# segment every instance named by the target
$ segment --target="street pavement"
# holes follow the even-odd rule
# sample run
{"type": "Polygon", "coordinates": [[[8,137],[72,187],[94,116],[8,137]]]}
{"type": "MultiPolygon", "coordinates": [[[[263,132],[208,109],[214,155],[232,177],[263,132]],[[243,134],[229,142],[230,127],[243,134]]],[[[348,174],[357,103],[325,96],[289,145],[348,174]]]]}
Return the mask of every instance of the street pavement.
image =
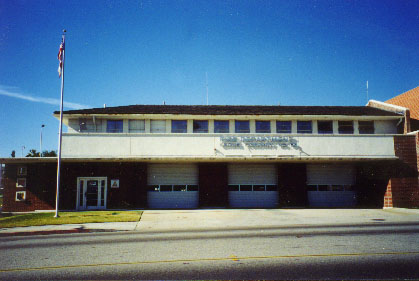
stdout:
{"type": "Polygon", "coordinates": [[[90,223],[82,224],[51,225],[8,228],[0,228],[0,236],[33,235],[68,233],[103,232],[136,231],[145,233],[217,230],[238,230],[243,228],[248,229],[287,227],[316,226],[353,226],[370,225],[419,224],[419,209],[390,208],[392,209],[209,209],[187,210],[145,210],[139,222],[90,223]]]}
{"type": "Polygon", "coordinates": [[[69,279],[77,280],[182,279],[390,279],[419,279],[419,211],[412,209],[345,209],[254,209],[250,210],[224,209],[201,210],[148,210],[144,212],[140,222],[128,223],[115,223],[36,227],[25,228],[26,232],[18,232],[16,228],[7,230],[8,235],[1,235],[5,230],[0,231],[0,280],[69,279]],[[75,233],[71,232],[93,232],[89,233],[75,233]]]}

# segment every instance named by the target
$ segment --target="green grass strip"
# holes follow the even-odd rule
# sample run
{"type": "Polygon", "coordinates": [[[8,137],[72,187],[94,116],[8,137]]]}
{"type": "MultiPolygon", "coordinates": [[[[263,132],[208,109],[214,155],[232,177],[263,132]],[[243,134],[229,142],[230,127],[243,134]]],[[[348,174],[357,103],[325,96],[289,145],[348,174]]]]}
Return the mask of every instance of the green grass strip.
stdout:
{"type": "Polygon", "coordinates": [[[54,218],[55,212],[19,214],[12,215],[0,214],[0,227],[3,228],[17,227],[46,225],[69,224],[91,223],[112,222],[130,222],[139,221],[143,211],[114,211],[111,210],[107,211],[63,212],[59,213],[59,218],[54,218]]]}

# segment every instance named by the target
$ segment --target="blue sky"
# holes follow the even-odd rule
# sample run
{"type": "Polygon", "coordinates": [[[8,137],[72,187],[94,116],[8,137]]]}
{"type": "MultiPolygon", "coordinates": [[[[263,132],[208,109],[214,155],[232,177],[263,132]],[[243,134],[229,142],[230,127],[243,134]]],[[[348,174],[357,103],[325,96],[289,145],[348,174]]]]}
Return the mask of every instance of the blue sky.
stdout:
{"type": "Polygon", "coordinates": [[[369,98],[384,101],[419,85],[419,0],[394,1],[298,1],[294,0],[256,1],[167,1],[76,1],[44,1],[0,0],[0,157],[9,157],[13,149],[20,158],[23,145],[25,155],[30,148],[39,149],[40,128],[43,123],[43,149],[55,150],[57,146],[58,121],[52,115],[52,111],[59,110],[60,82],[57,72],[57,54],[63,28],[67,28],[65,76],[65,109],[138,104],[206,104],[205,72],[208,76],[209,104],[284,105],[366,105],[366,81],[369,80],[369,98]]]}

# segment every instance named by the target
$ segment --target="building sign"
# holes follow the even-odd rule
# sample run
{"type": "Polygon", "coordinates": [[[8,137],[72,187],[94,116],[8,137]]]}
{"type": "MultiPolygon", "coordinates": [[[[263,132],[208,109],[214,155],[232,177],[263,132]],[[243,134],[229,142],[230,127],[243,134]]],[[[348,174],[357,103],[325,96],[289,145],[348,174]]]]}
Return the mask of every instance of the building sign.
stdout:
{"type": "Polygon", "coordinates": [[[283,148],[298,147],[298,142],[295,138],[291,137],[283,136],[247,136],[243,137],[233,136],[220,137],[221,146],[225,148],[240,148],[246,146],[251,149],[266,148],[274,148],[279,147],[283,148]]]}
{"type": "Polygon", "coordinates": [[[111,188],[119,188],[119,179],[111,179],[111,188]]]}

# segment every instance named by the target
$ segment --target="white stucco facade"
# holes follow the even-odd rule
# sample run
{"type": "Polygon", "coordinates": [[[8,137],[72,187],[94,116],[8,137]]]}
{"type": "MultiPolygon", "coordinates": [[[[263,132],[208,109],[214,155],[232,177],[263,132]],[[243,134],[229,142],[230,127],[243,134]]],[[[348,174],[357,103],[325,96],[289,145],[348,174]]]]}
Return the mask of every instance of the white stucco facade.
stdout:
{"type": "Polygon", "coordinates": [[[366,158],[387,159],[395,158],[393,136],[389,135],[291,135],[287,136],[254,134],[231,134],[227,135],[211,134],[111,134],[94,133],[76,134],[68,133],[63,136],[62,156],[66,158],[164,158],[205,159],[210,158],[222,160],[229,158],[258,158],[262,159],[267,157],[283,159],[338,158],[366,158]],[[234,141],[226,142],[225,139],[234,141]]]}

